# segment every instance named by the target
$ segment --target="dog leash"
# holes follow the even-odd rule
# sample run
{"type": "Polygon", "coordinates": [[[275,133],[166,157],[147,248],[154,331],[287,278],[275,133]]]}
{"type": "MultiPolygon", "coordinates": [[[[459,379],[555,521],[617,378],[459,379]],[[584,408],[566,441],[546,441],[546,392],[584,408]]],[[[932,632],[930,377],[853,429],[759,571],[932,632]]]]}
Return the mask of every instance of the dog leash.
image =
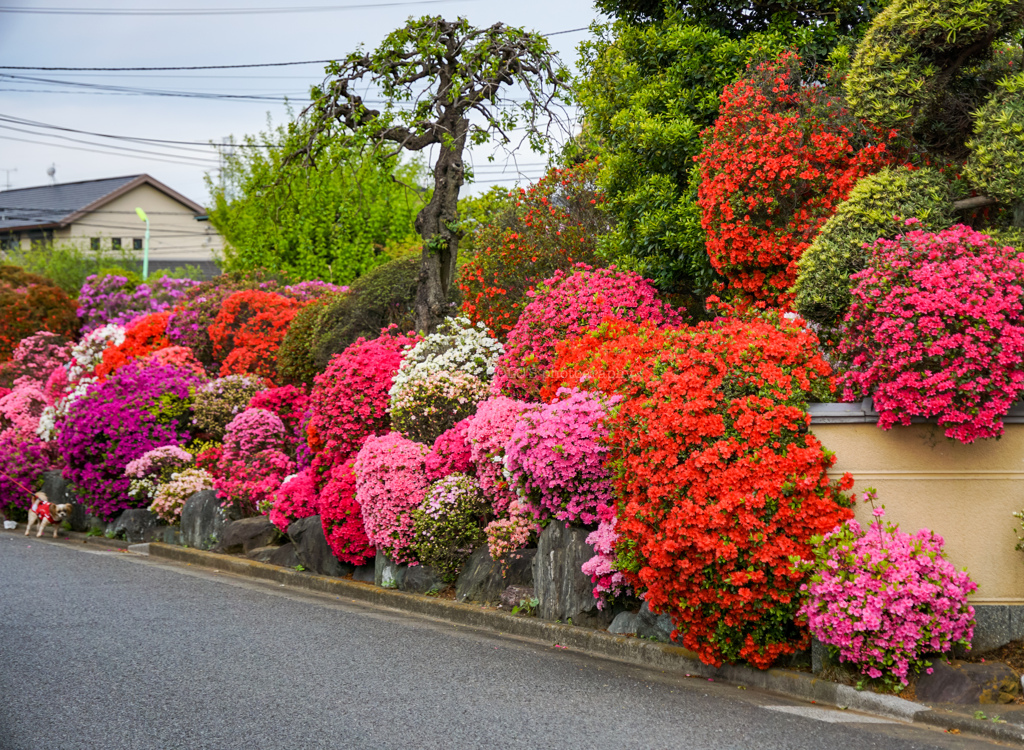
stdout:
{"type": "Polygon", "coordinates": [[[7,479],[15,485],[34,497],[36,493],[22,484],[20,482],[1,470],[0,471],[0,475],[7,479]]]}

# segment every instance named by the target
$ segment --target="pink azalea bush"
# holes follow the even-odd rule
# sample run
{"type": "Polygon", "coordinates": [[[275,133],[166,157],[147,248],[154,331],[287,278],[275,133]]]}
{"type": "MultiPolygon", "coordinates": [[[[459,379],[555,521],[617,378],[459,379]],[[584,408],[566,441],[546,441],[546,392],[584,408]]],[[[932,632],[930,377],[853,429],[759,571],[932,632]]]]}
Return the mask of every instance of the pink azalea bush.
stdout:
{"type": "Polygon", "coordinates": [[[39,426],[40,420],[45,409],[48,405],[48,400],[46,395],[37,383],[28,379],[27,382],[21,383],[8,393],[0,398],[0,429],[14,427],[27,434],[35,434],[39,426]]]}
{"type": "Polygon", "coordinates": [[[43,387],[55,369],[63,369],[70,359],[71,346],[63,336],[51,332],[43,331],[22,339],[13,352],[10,360],[0,367],[0,381],[8,385],[15,383],[30,384],[43,387]]]}
{"type": "Polygon", "coordinates": [[[443,433],[434,441],[433,450],[427,457],[425,462],[428,479],[433,482],[453,473],[474,474],[475,470],[471,457],[471,450],[468,441],[468,431],[471,420],[467,418],[458,422],[451,428],[443,433]]]}
{"type": "Polygon", "coordinates": [[[513,498],[501,516],[487,524],[484,530],[491,558],[504,564],[510,553],[525,548],[533,536],[541,531],[541,527],[534,515],[530,505],[513,498]]]}
{"type": "MultiPolygon", "coordinates": [[[[857,665],[863,674],[892,683],[908,684],[908,676],[921,667],[924,655],[949,651],[955,643],[967,647],[973,635],[974,611],[966,599],[977,587],[965,572],[959,571],[943,557],[943,538],[925,529],[911,535],[900,531],[896,525],[882,522],[883,508],[874,509],[875,520],[866,533],[854,519],[836,529],[814,548],[815,560],[804,566],[811,572],[809,582],[801,587],[807,598],[797,616],[805,618],[810,631],[819,641],[837,649],[841,660],[857,665]]],[[[874,501],[873,490],[867,498],[874,501]]]]}
{"type": "Polygon", "coordinates": [[[318,494],[317,505],[326,539],[335,557],[343,562],[355,565],[364,565],[376,555],[376,550],[367,537],[360,506],[356,499],[356,479],[353,467],[356,459],[352,458],[332,468],[328,480],[318,494]]]}
{"type": "Polygon", "coordinates": [[[414,526],[416,556],[423,563],[430,566],[444,582],[454,583],[462,567],[474,550],[486,539],[481,522],[488,509],[476,479],[463,474],[451,474],[431,484],[421,505],[411,512],[414,526]]]}
{"type": "Polygon", "coordinates": [[[297,443],[300,435],[300,425],[307,411],[309,398],[304,389],[291,385],[258,391],[249,402],[249,408],[260,408],[277,414],[284,424],[291,443],[297,443]]]}
{"type": "Polygon", "coordinates": [[[288,526],[295,521],[317,514],[317,500],[316,489],[312,474],[309,470],[304,470],[293,476],[286,478],[277,491],[272,494],[271,501],[272,505],[269,515],[269,520],[283,532],[287,532],[288,526]]]}
{"type": "Polygon", "coordinates": [[[615,546],[620,536],[616,531],[617,515],[614,505],[603,505],[598,507],[598,528],[587,536],[586,543],[593,547],[595,556],[583,564],[581,569],[584,574],[590,576],[594,586],[593,593],[599,609],[603,609],[606,602],[621,594],[631,592],[631,588],[627,583],[623,574],[617,567],[615,546]]]}
{"type": "Polygon", "coordinates": [[[936,418],[948,437],[967,443],[1003,434],[1003,417],[1024,388],[1024,261],[1013,247],[1001,247],[987,236],[960,225],[936,233],[914,230],[893,240],[878,240],[870,250],[869,268],[854,275],[853,303],[844,321],[845,337],[840,351],[851,361],[844,383],[844,399],[849,400],[872,395],[882,429],[910,424],[912,416],[936,418]]]}
{"type": "Polygon", "coordinates": [[[223,449],[218,461],[214,484],[223,505],[230,506],[243,515],[251,515],[256,512],[269,512],[273,494],[279,489],[285,477],[294,473],[295,463],[284,451],[287,444],[287,436],[283,422],[277,415],[263,409],[248,409],[235,417],[227,426],[223,449]]]}
{"type": "Polygon", "coordinates": [[[146,503],[153,502],[159,485],[170,480],[171,475],[193,463],[193,455],[180,446],[174,445],[156,447],[128,463],[125,469],[125,475],[131,479],[128,494],[138,501],[146,503]]]}
{"type": "Polygon", "coordinates": [[[170,476],[167,481],[161,483],[157,486],[152,503],[148,508],[167,524],[175,524],[180,521],[181,513],[183,507],[188,498],[197,492],[213,489],[213,478],[210,473],[200,468],[193,467],[174,472],[170,476]]]}
{"type": "Polygon", "coordinates": [[[608,411],[621,399],[617,397],[608,398],[598,393],[561,388],[554,403],[531,405],[524,410],[515,425],[505,447],[505,466],[510,480],[534,506],[536,514],[541,520],[552,517],[562,522],[589,525],[598,522],[598,508],[613,504],[613,490],[610,473],[605,464],[609,449],[606,442],[608,431],[604,423],[608,411]]]}
{"type": "Polygon", "coordinates": [[[395,432],[382,436],[370,436],[356,455],[354,466],[356,482],[356,500],[361,508],[367,537],[371,544],[386,553],[391,560],[399,564],[417,562],[414,549],[415,537],[412,511],[420,506],[424,499],[428,485],[424,460],[430,451],[426,446],[410,440],[395,432]]]}
{"type": "Polygon", "coordinates": [[[385,434],[390,431],[390,421],[387,410],[392,380],[401,362],[404,350],[420,341],[415,334],[402,334],[393,326],[384,330],[378,338],[368,341],[361,338],[331,359],[325,371],[316,376],[310,398],[311,417],[307,426],[308,445],[317,455],[317,463],[327,469],[340,464],[356,453],[368,436],[385,434]]]}
{"type": "Polygon", "coordinates": [[[674,309],[658,300],[653,285],[638,274],[613,267],[594,269],[578,263],[569,273],[560,271],[526,294],[531,300],[510,333],[503,353],[497,361],[494,385],[503,394],[525,400],[537,400],[546,375],[555,360],[555,346],[558,341],[583,335],[607,319],[624,320],[656,326],[677,326],[682,324],[682,317],[674,309]]]}
{"type": "Polygon", "coordinates": [[[502,396],[495,396],[481,403],[469,423],[466,434],[471,456],[482,491],[495,514],[501,516],[516,496],[504,475],[505,447],[521,414],[527,407],[526,403],[502,396]]]}

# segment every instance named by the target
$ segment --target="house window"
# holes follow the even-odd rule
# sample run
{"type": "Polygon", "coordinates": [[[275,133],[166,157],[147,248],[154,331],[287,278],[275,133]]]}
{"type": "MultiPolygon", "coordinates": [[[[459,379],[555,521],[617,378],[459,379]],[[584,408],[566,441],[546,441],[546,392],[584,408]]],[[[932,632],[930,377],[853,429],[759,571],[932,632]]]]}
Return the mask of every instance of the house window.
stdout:
{"type": "Polygon", "coordinates": [[[90,246],[92,250],[96,251],[100,249],[100,237],[94,237],[90,239],[90,246]]]}
{"type": "Polygon", "coordinates": [[[122,245],[121,238],[111,238],[111,245],[113,250],[117,250],[121,249],[122,245]]]}
{"type": "Polygon", "coordinates": [[[12,251],[20,249],[20,236],[16,233],[13,233],[0,237],[0,250],[5,251],[12,251]]]}
{"type": "Polygon", "coordinates": [[[133,250],[139,250],[143,249],[143,238],[133,238],[133,250]]]}

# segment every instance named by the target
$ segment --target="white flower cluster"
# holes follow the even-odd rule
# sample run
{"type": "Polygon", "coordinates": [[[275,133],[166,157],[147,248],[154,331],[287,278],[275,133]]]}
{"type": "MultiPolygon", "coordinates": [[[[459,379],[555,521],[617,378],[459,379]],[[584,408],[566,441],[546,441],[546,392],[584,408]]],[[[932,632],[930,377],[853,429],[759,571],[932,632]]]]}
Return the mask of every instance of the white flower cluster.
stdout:
{"type": "Polygon", "coordinates": [[[68,373],[68,381],[75,384],[87,373],[93,370],[102,360],[104,350],[111,344],[118,346],[125,341],[125,329],[121,326],[112,323],[103,326],[89,333],[77,344],[72,348],[71,353],[73,361],[68,373]]]}
{"type": "Polygon", "coordinates": [[[443,320],[437,331],[406,352],[394,378],[390,394],[393,398],[414,383],[428,381],[438,372],[465,372],[484,382],[489,382],[494,374],[496,361],[503,352],[503,344],[490,336],[483,322],[474,326],[465,316],[443,320]]]}
{"type": "MultiPolygon", "coordinates": [[[[56,437],[59,423],[66,415],[70,406],[76,401],[84,396],[89,386],[99,379],[91,376],[78,380],[73,389],[57,402],[55,406],[47,406],[42,412],[36,434],[43,442],[50,442],[56,437]]],[[[71,365],[73,370],[75,365],[71,365]]]]}

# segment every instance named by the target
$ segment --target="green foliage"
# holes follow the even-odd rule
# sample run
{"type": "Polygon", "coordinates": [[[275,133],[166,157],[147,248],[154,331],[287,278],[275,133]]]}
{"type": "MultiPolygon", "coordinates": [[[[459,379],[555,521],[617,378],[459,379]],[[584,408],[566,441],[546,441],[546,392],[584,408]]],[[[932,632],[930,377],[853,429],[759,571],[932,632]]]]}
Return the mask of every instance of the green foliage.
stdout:
{"type": "Polygon", "coordinates": [[[586,113],[589,128],[600,146],[600,157],[604,167],[598,182],[607,195],[607,207],[619,222],[601,245],[607,259],[651,277],[662,291],[693,297],[706,296],[715,277],[707,257],[696,199],[697,176],[693,159],[701,150],[700,132],[715,122],[721,90],[742,75],[751,59],[779,54],[790,43],[782,34],[771,32],[736,40],[719,31],[685,23],[677,15],[641,29],[621,23],[603,31],[598,40],[582,45],[584,75],[579,84],[579,99],[586,113]]]}
{"type": "Polygon", "coordinates": [[[326,307],[344,295],[333,295],[315,301],[301,309],[292,320],[287,333],[277,353],[276,364],[278,376],[282,384],[311,384],[318,370],[311,354],[317,322],[326,307]]]}
{"type": "Polygon", "coordinates": [[[426,197],[418,187],[425,175],[421,161],[401,165],[399,158],[361,152],[357,143],[330,140],[319,152],[314,170],[289,157],[303,142],[304,132],[295,124],[270,129],[256,137],[250,136],[227,159],[224,186],[206,178],[214,203],[209,219],[226,238],[225,265],[229,271],[264,267],[281,269],[300,280],[319,279],[344,284],[384,261],[380,252],[385,245],[415,235],[414,218],[426,197]]]}
{"type": "Polygon", "coordinates": [[[953,190],[947,178],[932,168],[916,169],[898,168],[884,170],[859,180],[848,197],[824,225],[810,246],[799,259],[795,307],[802,316],[827,328],[838,325],[851,302],[851,275],[865,268],[866,252],[862,247],[880,238],[891,239],[907,230],[902,219],[917,218],[923,222],[919,228],[935,231],[947,228],[954,222],[953,190]]]}
{"type": "Polygon", "coordinates": [[[99,273],[112,273],[136,279],[136,283],[141,283],[141,277],[136,278],[140,264],[126,248],[115,250],[110,249],[84,250],[74,242],[60,243],[33,243],[28,250],[16,249],[7,252],[7,262],[20,267],[31,273],[45,277],[72,297],[77,296],[87,276],[99,273]]]}
{"type": "Polygon", "coordinates": [[[313,327],[311,335],[310,358],[317,372],[323,372],[333,355],[342,351],[361,337],[372,339],[378,336],[382,328],[396,323],[403,332],[414,328],[414,307],[421,260],[415,256],[408,256],[388,263],[372,270],[352,283],[349,294],[336,297],[323,307],[313,327]]]}
{"type": "Polygon", "coordinates": [[[1000,40],[1007,40],[1024,22],[1024,4],[1019,0],[894,0],[876,17],[860,43],[846,81],[847,96],[854,113],[883,127],[900,128],[928,149],[959,158],[971,127],[971,115],[994,89],[997,82],[1013,63],[1008,49],[993,45],[1000,40]]]}
{"type": "MultiPolygon", "coordinates": [[[[998,89],[975,114],[976,129],[973,138],[967,143],[972,155],[967,163],[966,176],[977,189],[985,195],[1012,206],[1024,205],[1024,72],[999,81],[998,89]]],[[[1024,226],[1024,221],[1017,221],[1018,226],[1024,226]]]]}

